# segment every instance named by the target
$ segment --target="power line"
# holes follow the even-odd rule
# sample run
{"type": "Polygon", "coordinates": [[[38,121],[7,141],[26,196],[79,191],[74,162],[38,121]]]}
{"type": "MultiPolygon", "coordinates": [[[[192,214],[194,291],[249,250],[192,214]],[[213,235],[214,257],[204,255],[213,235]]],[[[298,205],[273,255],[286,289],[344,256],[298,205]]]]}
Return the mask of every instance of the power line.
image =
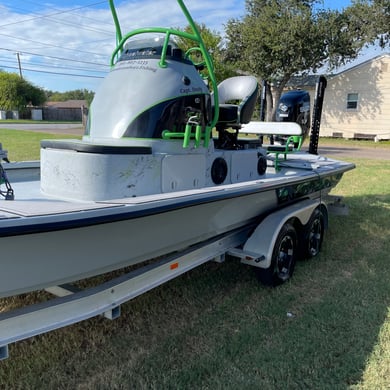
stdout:
{"type": "MultiPolygon", "coordinates": [[[[23,61],[23,66],[27,65],[44,68],[64,69],[71,70],[75,70],[86,71],[95,73],[99,73],[106,74],[107,72],[103,70],[95,70],[90,68],[84,67],[63,66],[54,64],[46,63],[42,63],[30,61],[23,61]]],[[[9,63],[14,64],[16,60],[8,59],[3,59],[2,58],[1,63],[9,63]]],[[[17,55],[23,54],[18,52],[17,55]]]]}
{"type": "MultiPolygon", "coordinates": [[[[14,53],[25,54],[29,56],[42,58],[38,63],[34,63],[34,58],[26,59],[26,63],[21,59],[23,63],[23,72],[27,74],[31,72],[57,76],[78,78],[103,79],[110,67],[108,63],[97,62],[66,58],[60,56],[40,54],[33,52],[21,50],[21,47],[11,49],[0,47],[0,49],[14,53]],[[95,68],[101,67],[101,70],[95,70],[82,67],[66,66],[70,62],[91,65],[95,68]],[[64,66],[54,64],[59,61],[64,62],[64,66]],[[45,59],[53,59],[52,64],[45,59]]],[[[35,6],[32,11],[23,8],[24,19],[15,21],[1,25],[0,27],[12,26],[16,25],[22,28],[22,24],[30,21],[45,20],[52,22],[69,26],[77,26],[78,29],[87,30],[102,34],[113,36],[113,32],[108,31],[99,27],[99,22],[102,27],[104,25],[98,20],[82,16],[81,12],[76,11],[101,4],[105,4],[108,0],[104,0],[83,6],[66,10],[62,10],[52,7],[45,7],[45,11],[35,6]],[[76,18],[71,19],[73,23],[68,19],[62,16],[60,20],[52,16],[72,14],[82,17],[80,24],[75,24],[76,18]],[[87,26],[85,22],[86,18],[93,20],[94,24],[90,23],[91,26],[87,26]],[[56,11],[45,14],[42,12],[47,12],[48,8],[56,11]]],[[[17,32],[7,34],[2,28],[0,35],[15,40],[15,45],[20,41],[26,42],[32,48],[34,45],[40,52],[49,51],[51,48],[64,55],[64,51],[73,52],[73,56],[78,58],[83,57],[89,59],[108,57],[109,54],[90,52],[87,45],[91,42],[84,43],[83,48],[87,50],[74,49],[50,43],[36,41],[32,39],[26,38],[26,30],[24,30],[22,39],[16,36],[17,32]]],[[[12,70],[20,70],[21,67],[12,66],[13,64],[4,59],[7,65],[0,65],[1,68],[12,70]]],[[[12,11],[18,18],[22,18],[21,13],[17,11],[12,11]]],[[[95,40],[93,42],[102,42],[111,38],[95,40]]],[[[105,44],[101,43],[100,47],[104,48],[105,44]]],[[[11,9],[22,9],[10,6],[11,9]]],[[[31,1],[26,0],[26,2],[35,3],[31,1]]],[[[104,23],[105,27],[110,24],[104,23]]],[[[12,41],[9,44],[14,45],[12,41]]]]}
{"type": "MultiPolygon", "coordinates": [[[[79,77],[90,78],[102,79],[105,77],[103,76],[98,76],[81,74],[67,73],[57,72],[45,71],[32,69],[26,68],[23,67],[23,71],[24,71],[49,74],[65,76],[79,77]]],[[[18,67],[6,66],[1,66],[2,68],[13,69],[19,69],[18,67]]]]}
{"type": "Polygon", "coordinates": [[[6,34],[0,33],[1,36],[4,36],[9,38],[21,40],[49,47],[58,48],[62,50],[68,50],[86,54],[101,56],[105,56],[104,54],[96,53],[89,52],[77,49],[70,49],[62,46],[46,43],[44,43],[25,38],[26,37],[21,38],[13,36],[6,34]]]}
{"type": "MultiPolygon", "coordinates": [[[[0,48],[0,50],[4,50],[19,54],[26,54],[32,56],[43,58],[41,64],[37,64],[29,61],[25,64],[23,60],[23,71],[48,74],[53,74],[61,76],[77,77],[100,78],[105,77],[100,75],[104,74],[103,70],[97,70],[73,67],[69,65],[65,68],[58,65],[56,66],[47,63],[46,59],[52,59],[67,63],[72,62],[72,64],[77,63],[91,65],[94,67],[105,67],[109,71],[109,66],[108,61],[104,64],[97,62],[66,58],[58,56],[47,55],[21,50],[18,48],[14,49],[0,48]],[[86,74],[79,74],[57,71],[61,68],[71,72],[76,71],[86,72],[86,74]],[[28,68],[25,67],[27,64],[28,68]]],[[[3,24],[1,27],[16,25],[20,25],[27,22],[42,19],[70,26],[76,26],[81,29],[92,31],[105,34],[114,35],[111,32],[101,29],[83,26],[82,24],[71,23],[53,18],[53,16],[74,13],[83,9],[105,3],[106,0],[79,7],[66,10],[59,10],[52,7],[56,12],[45,15],[37,12],[22,10],[25,12],[38,15],[34,17],[29,17],[15,22],[3,24]]],[[[80,57],[79,53],[89,57],[108,57],[108,54],[97,53],[86,50],[74,49],[54,44],[40,42],[32,39],[26,38],[24,33],[23,39],[11,34],[0,33],[0,36],[2,36],[25,42],[32,43],[43,47],[38,50],[43,51],[43,49],[56,48],[60,49],[62,54],[64,50],[75,53],[72,56],[80,57]]],[[[8,63],[8,66],[4,65],[4,68],[11,69],[17,69],[21,72],[21,65],[17,68],[8,63]]],[[[15,7],[10,7],[14,9],[22,9],[15,7]]],[[[93,41],[96,42],[102,42],[103,40],[93,41]]]]}
{"type": "MultiPolygon", "coordinates": [[[[5,27],[17,24],[19,24],[38,19],[51,19],[57,23],[67,25],[76,26],[81,29],[112,35],[112,32],[105,30],[98,29],[86,27],[84,27],[78,24],[68,22],[60,21],[56,19],[52,19],[51,17],[57,15],[68,13],[92,6],[107,2],[106,1],[102,1],[100,2],[89,5],[80,7],[65,11],[59,11],[51,14],[45,15],[39,14],[35,12],[30,12],[33,14],[37,15],[37,16],[1,25],[0,27],[5,27]]],[[[13,9],[21,9],[17,7],[13,7],[13,9]]]]}
{"type": "MultiPolygon", "coordinates": [[[[24,0],[24,1],[40,7],[44,9],[51,9],[56,11],[60,11],[59,9],[48,5],[46,5],[43,7],[39,4],[34,1],[28,0],[24,0]]],[[[84,15],[83,16],[83,20],[90,20],[94,22],[95,24],[96,22],[100,23],[100,21],[95,19],[96,18],[91,18],[84,15]]],[[[107,1],[107,0],[97,3],[91,4],[88,6],[85,7],[93,6],[105,3],[106,5],[107,1]]],[[[70,14],[79,16],[79,14],[74,12],[72,12],[76,9],[72,9],[68,11],[66,11],[70,14]]],[[[102,22],[102,24],[106,25],[107,24],[102,22]]]]}
{"type": "MultiPolygon", "coordinates": [[[[94,62],[79,60],[53,56],[34,53],[26,51],[22,50],[24,51],[20,51],[21,54],[26,54],[39,57],[50,58],[63,61],[76,62],[80,63],[93,65],[97,66],[101,66],[109,68],[110,66],[107,64],[100,63],[98,62],[94,62]]],[[[13,53],[17,50],[13,49],[3,48],[0,47],[0,50],[3,50],[8,51],[13,53]]]]}

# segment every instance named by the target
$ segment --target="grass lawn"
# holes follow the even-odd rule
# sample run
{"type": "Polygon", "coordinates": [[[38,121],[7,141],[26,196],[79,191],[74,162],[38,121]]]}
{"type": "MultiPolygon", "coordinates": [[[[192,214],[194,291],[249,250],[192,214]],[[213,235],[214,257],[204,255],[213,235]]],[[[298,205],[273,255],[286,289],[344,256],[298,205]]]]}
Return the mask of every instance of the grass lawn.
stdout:
{"type": "Polygon", "coordinates": [[[371,140],[354,140],[335,138],[330,138],[324,137],[319,139],[319,144],[331,144],[341,146],[359,146],[363,147],[380,148],[384,147],[386,148],[390,148],[390,140],[385,140],[378,142],[374,142],[371,140]]]}
{"type": "MultiPolygon", "coordinates": [[[[357,168],[346,174],[332,193],[343,196],[350,211],[348,216],[332,215],[322,251],[318,258],[298,263],[292,281],[278,288],[270,289],[260,285],[256,280],[252,269],[231,259],[222,264],[212,263],[206,264],[123,305],[121,317],[114,321],[98,318],[11,345],[9,359],[0,363],[0,389],[274,389],[390,389],[390,269],[389,264],[390,242],[390,161],[355,159],[357,168]]],[[[40,298],[41,293],[0,300],[0,311],[40,298]]],[[[0,135],[4,148],[10,149],[5,142],[0,129],[0,135]]]]}
{"type": "Polygon", "coordinates": [[[81,138],[74,135],[53,134],[38,132],[34,132],[19,130],[0,129],[0,140],[3,149],[8,151],[8,158],[12,161],[17,161],[38,160],[40,157],[40,143],[41,139],[70,138],[68,139],[81,138]]]}

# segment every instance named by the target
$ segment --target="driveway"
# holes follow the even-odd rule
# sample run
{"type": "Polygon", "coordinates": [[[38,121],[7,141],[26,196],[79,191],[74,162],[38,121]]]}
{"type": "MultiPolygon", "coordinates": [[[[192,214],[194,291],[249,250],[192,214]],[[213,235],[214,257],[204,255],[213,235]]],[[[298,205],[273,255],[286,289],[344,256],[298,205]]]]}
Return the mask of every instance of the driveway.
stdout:
{"type": "Polygon", "coordinates": [[[333,144],[331,145],[326,143],[322,144],[320,139],[318,150],[318,154],[326,156],[331,156],[337,159],[348,158],[360,158],[371,159],[390,160],[390,148],[381,147],[380,145],[368,146],[357,146],[353,145],[349,146],[338,146],[333,144]]]}

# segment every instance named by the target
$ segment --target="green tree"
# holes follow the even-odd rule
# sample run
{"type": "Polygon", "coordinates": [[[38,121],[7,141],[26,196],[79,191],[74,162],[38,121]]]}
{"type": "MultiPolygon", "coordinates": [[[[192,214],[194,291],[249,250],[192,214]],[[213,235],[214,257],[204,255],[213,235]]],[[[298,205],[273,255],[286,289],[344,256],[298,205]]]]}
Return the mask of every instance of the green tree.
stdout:
{"type": "Polygon", "coordinates": [[[44,90],[35,86],[26,80],[20,78],[17,74],[0,71],[0,108],[4,110],[18,110],[22,111],[28,104],[37,105],[41,105],[45,102],[46,98],[44,90]]]}
{"type": "Polygon", "coordinates": [[[378,41],[381,47],[385,48],[390,46],[390,0],[355,0],[352,5],[345,10],[347,16],[352,25],[355,29],[356,39],[368,43],[378,41]]]}
{"type": "Polygon", "coordinates": [[[89,106],[94,96],[94,92],[86,89],[76,89],[78,90],[73,90],[64,92],[52,91],[48,91],[46,92],[47,98],[48,100],[52,101],[56,101],[79,100],[86,100],[88,105],[89,106]]]}
{"type": "MultiPolygon", "coordinates": [[[[225,63],[225,50],[223,46],[223,39],[218,32],[210,30],[205,24],[197,24],[198,29],[206,47],[213,61],[215,76],[218,83],[228,77],[232,76],[236,74],[234,67],[230,64],[225,63]]],[[[194,44],[195,43],[179,37],[178,42],[179,47],[185,52],[193,48],[194,44]]],[[[194,63],[199,63],[203,61],[200,52],[195,50],[191,52],[190,58],[192,59],[194,63]]],[[[190,25],[180,30],[190,33],[192,33],[190,25]]],[[[201,73],[207,78],[207,71],[205,70],[201,73]]]]}
{"type": "Polygon", "coordinates": [[[351,18],[351,10],[354,6],[342,11],[328,10],[317,8],[318,0],[246,0],[247,15],[241,20],[236,19],[228,21],[226,31],[228,42],[227,49],[228,59],[243,71],[254,74],[258,77],[272,83],[275,96],[272,96],[269,89],[267,96],[268,116],[274,118],[275,110],[272,103],[278,101],[287,82],[293,75],[316,71],[326,63],[332,68],[339,66],[357,57],[361,49],[367,44],[372,42],[372,34],[357,33],[362,28],[358,17],[351,18]]]}

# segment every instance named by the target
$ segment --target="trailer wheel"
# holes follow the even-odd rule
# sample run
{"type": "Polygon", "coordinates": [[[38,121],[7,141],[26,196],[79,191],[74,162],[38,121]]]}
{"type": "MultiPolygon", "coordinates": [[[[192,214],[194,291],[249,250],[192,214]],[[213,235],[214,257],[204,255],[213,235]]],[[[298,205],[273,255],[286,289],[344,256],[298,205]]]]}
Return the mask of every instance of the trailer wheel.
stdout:
{"type": "Polygon", "coordinates": [[[265,269],[257,268],[257,275],[260,282],[269,286],[276,286],[285,282],[291,278],[294,270],[298,249],[298,238],[296,230],[291,223],[287,222],[281,229],[278,235],[274,245],[270,267],[265,269]]]}
{"type": "Polygon", "coordinates": [[[312,258],[318,255],[321,249],[322,244],[324,236],[325,228],[325,218],[323,212],[319,209],[315,209],[307,225],[304,243],[305,247],[305,258],[312,258]]]}

